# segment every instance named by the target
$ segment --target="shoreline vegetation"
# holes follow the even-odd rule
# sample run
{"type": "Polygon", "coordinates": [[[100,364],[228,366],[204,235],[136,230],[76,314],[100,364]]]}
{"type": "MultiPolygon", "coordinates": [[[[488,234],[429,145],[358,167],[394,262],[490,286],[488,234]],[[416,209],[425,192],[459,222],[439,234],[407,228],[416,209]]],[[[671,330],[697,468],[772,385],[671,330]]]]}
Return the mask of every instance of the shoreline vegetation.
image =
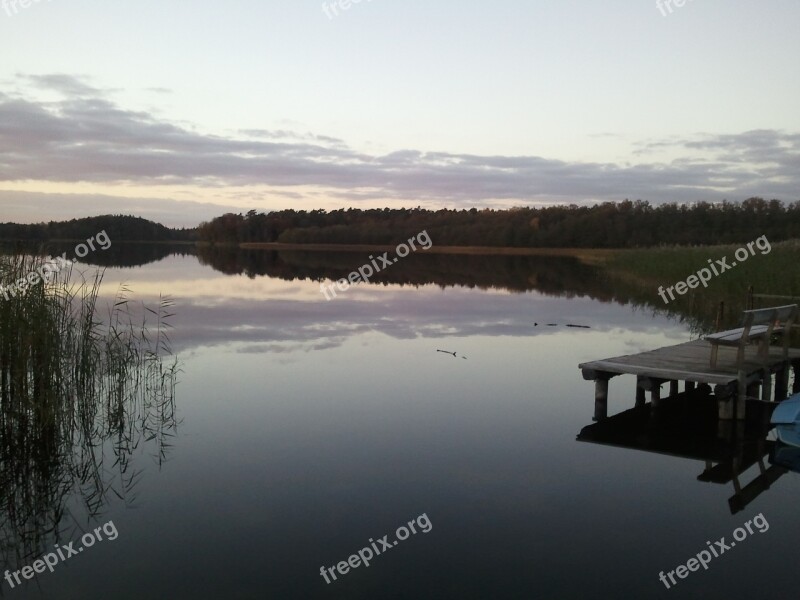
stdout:
{"type": "MultiPolygon", "coordinates": [[[[8,299],[0,298],[0,533],[0,555],[7,564],[25,564],[30,558],[43,554],[46,542],[58,540],[65,531],[97,517],[114,501],[134,505],[142,471],[133,466],[133,457],[148,451],[159,467],[166,459],[178,422],[175,403],[177,376],[181,367],[171,348],[169,333],[174,301],[162,296],[157,307],[134,307],[128,287],[121,286],[106,309],[98,300],[104,270],[81,272],[71,266],[31,284],[8,299]]],[[[41,270],[44,261],[39,255],[0,255],[0,286],[6,287],[41,270]]]]}

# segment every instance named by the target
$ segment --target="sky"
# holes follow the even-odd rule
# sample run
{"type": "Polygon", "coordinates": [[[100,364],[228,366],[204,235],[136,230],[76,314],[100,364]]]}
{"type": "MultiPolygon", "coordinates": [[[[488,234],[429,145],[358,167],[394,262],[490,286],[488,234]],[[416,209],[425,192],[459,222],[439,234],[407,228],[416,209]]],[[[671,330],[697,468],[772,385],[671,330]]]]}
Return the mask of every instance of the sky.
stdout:
{"type": "Polygon", "coordinates": [[[800,199],[800,4],[795,0],[684,0],[604,0],[499,0],[493,3],[470,0],[267,0],[191,1],[0,0],[0,221],[37,222],[101,214],[136,214],[174,226],[192,226],[226,212],[353,207],[499,208],[643,199],[652,203],[739,200],[755,196],[792,202],[800,199]]]}

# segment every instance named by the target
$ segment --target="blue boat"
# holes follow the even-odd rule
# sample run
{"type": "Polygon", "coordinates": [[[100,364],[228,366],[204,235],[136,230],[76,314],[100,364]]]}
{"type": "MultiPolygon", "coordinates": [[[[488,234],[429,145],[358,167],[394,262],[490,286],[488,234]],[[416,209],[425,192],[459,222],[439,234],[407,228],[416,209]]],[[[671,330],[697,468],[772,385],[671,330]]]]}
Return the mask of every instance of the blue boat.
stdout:
{"type": "Polygon", "coordinates": [[[771,419],[771,424],[775,425],[776,432],[780,441],[785,444],[800,448],[800,393],[797,393],[780,403],[773,412],[771,419]]]}
{"type": "Polygon", "coordinates": [[[780,466],[800,474],[800,448],[787,446],[782,444],[777,444],[772,451],[770,457],[770,463],[776,465],[780,466]]]}
{"type": "Polygon", "coordinates": [[[772,425],[789,424],[797,423],[800,419],[800,393],[796,393],[778,404],[772,414],[771,421],[772,425]]]}
{"type": "Polygon", "coordinates": [[[800,448],[800,425],[778,425],[775,427],[779,441],[784,444],[800,448]]]}

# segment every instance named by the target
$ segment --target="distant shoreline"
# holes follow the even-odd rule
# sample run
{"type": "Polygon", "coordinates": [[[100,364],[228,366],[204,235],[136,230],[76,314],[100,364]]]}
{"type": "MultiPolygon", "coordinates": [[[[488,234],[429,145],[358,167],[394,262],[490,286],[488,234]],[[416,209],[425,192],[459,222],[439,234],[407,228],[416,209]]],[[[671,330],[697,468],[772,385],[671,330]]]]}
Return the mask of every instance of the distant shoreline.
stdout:
{"type": "MultiPolygon", "coordinates": [[[[74,243],[84,241],[80,238],[52,238],[44,240],[37,239],[15,238],[8,238],[4,239],[0,239],[0,244],[16,244],[20,243],[27,244],[49,244],[74,243]]],[[[186,240],[121,240],[111,240],[115,243],[124,244],[142,244],[187,245],[197,245],[198,241],[186,240]]]]}
{"type": "MultiPolygon", "coordinates": [[[[444,254],[478,255],[531,256],[563,256],[579,258],[583,260],[602,261],[618,251],[614,249],[562,248],[499,247],[467,246],[438,246],[434,245],[427,250],[418,250],[417,253],[444,254]]],[[[297,250],[321,252],[329,251],[353,252],[395,251],[396,245],[325,244],[285,243],[262,243],[253,242],[237,244],[243,249],[286,250],[297,250]]]]}

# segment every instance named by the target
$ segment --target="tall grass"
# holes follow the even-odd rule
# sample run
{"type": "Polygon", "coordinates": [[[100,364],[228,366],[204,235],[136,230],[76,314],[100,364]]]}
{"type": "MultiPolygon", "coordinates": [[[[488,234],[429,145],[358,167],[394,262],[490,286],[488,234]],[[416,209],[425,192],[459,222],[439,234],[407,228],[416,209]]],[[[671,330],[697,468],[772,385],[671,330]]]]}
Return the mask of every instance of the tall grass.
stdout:
{"type": "MultiPolygon", "coordinates": [[[[729,266],[736,260],[733,256],[738,246],[677,247],[625,250],[614,254],[605,265],[613,286],[626,288],[637,303],[688,321],[699,334],[713,329],[720,301],[725,303],[724,318],[720,325],[726,328],[737,325],[746,306],[748,290],[751,285],[757,294],[800,296],[800,239],[773,244],[768,254],[761,254],[757,248],[754,256],[711,279],[706,287],[701,286],[683,295],[675,294],[676,299],[665,304],[658,294],[658,286],[668,287],[693,275],[700,269],[708,266],[708,259],[715,260],[727,257],[729,266]]],[[[790,303],[784,300],[761,301],[761,306],[790,303]]]]}
{"type": "MultiPolygon", "coordinates": [[[[175,389],[179,367],[170,350],[169,335],[172,300],[162,297],[157,309],[146,309],[140,319],[134,319],[128,289],[121,287],[104,320],[100,318],[98,296],[104,272],[87,275],[69,268],[6,299],[0,289],[0,551],[8,564],[14,557],[18,564],[42,553],[44,543],[60,538],[66,511],[80,507],[88,520],[99,515],[112,496],[133,503],[139,474],[131,459],[142,441],[149,443],[160,466],[176,428],[175,389]]],[[[7,287],[43,266],[44,259],[35,255],[0,256],[0,285],[7,287]]]]}

